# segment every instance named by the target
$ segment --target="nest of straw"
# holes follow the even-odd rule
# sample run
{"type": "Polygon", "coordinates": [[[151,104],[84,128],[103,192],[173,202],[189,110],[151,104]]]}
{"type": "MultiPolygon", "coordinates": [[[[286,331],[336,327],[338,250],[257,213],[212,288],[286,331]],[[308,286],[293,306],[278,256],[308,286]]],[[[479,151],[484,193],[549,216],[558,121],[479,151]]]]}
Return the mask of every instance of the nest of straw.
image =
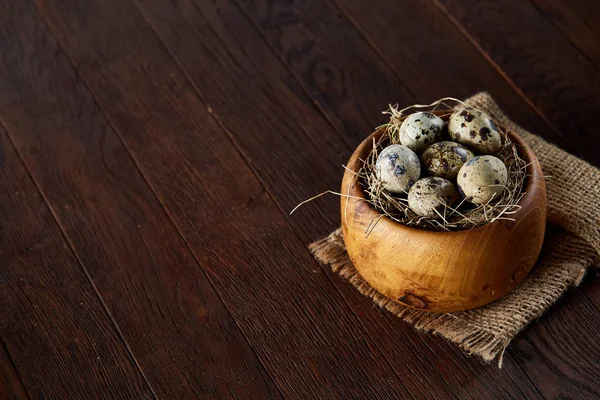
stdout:
{"type": "Polygon", "coordinates": [[[505,128],[497,123],[503,144],[501,151],[494,155],[505,163],[508,173],[508,180],[501,194],[491,199],[488,203],[480,205],[474,205],[463,199],[457,204],[453,206],[446,204],[442,211],[435,217],[424,217],[416,214],[408,206],[407,193],[401,194],[394,194],[383,189],[383,183],[376,177],[375,166],[379,153],[388,145],[400,143],[399,138],[399,128],[405,116],[409,114],[412,109],[424,110],[434,112],[446,121],[454,111],[452,107],[463,103],[458,100],[450,98],[445,98],[429,105],[416,105],[400,110],[395,106],[391,106],[385,113],[390,115],[390,122],[383,126],[386,130],[378,140],[373,142],[373,148],[358,173],[358,180],[362,187],[367,201],[384,216],[405,225],[436,231],[449,231],[464,230],[491,223],[500,219],[512,220],[511,215],[520,209],[519,203],[524,194],[523,190],[527,176],[526,170],[528,165],[520,156],[515,145],[511,140],[505,128]]]}

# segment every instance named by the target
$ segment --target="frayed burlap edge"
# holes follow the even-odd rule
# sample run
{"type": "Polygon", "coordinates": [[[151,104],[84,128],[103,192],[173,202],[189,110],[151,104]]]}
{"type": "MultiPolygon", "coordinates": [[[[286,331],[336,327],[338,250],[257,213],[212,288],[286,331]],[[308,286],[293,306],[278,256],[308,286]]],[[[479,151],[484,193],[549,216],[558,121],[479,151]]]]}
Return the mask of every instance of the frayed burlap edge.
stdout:
{"type": "MultiPolygon", "coordinates": [[[[444,314],[428,313],[404,307],[384,296],[369,285],[360,275],[350,260],[343,245],[343,239],[339,228],[329,236],[310,245],[310,249],[316,259],[320,262],[329,265],[335,273],[348,280],[359,292],[373,300],[375,304],[414,326],[418,331],[433,332],[457,344],[468,354],[476,354],[486,361],[491,361],[507,347],[508,341],[504,338],[498,337],[465,321],[458,320],[452,317],[452,314],[444,314]]],[[[499,367],[502,363],[500,358],[499,367]]]]}
{"type": "Polygon", "coordinates": [[[498,367],[502,366],[503,355],[511,340],[531,322],[539,317],[553,304],[557,301],[568,288],[579,285],[589,267],[597,265],[600,258],[599,236],[600,195],[597,188],[586,186],[584,193],[587,197],[577,199],[577,204],[586,208],[582,218],[580,210],[567,207],[573,188],[565,193],[565,184],[579,186],[600,182],[600,173],[597,169],[517,126],[503,114],[487,93],[479,93],[466,101],[484,110],[522,135],[535,151],[546,174],[548,170],[559,173],[566,164],[570,173],[560,176],[561,182],[556,186],[552,180],[548,184],[548,220],[558,225],[547,230],[544,246],[541,256],[533,270],[519,286],[501,299],[478,309],[452,313],[431,313],[407,308],[382,295],[370,286],[360,275],[348,257],[340,229],[333,232],[328,236],[311,244],[309,248],[316,259],[322,264],[330,266],[334,272],[346,279],[362,293],[379,306],[412,325],[419,331],[435,333],[456,344],[469,355],[476,355],[488,363],[498,357],[498,367]]]}
{"type": "MultiPolygon", "coordinates": [[[[473,310],[455,313],[431,313],[407,308],[382,295],[370,286],[360,275],[347,255],[340,228],[328,236],[311,244],[309,248],[313,255],[321,264],[329,265],[334,272],[346,279],[364,295],[372,299],[375,304],[411,324],[419,331],[435,333],[456,344],[469,355],[475,355],[488,362],[499,356],[498,367],[502,367],[502,356],[513,337],[528,324],[543,314],[546,309],[556,302],[569,287],[579,285],[585,275],[587,268],[577,264],[570,264],[564,259],[559,263],[546,263],[537,267],[524,281],[520,286],[503,298],[489,305],[473,310]]],[[[580,255],[592,266],[596,261],[590,251],[583,245],[580,255]]],[[[566,249],[556,248],[559,252],[566,249]]],[[[554,242],[546,245],[553,246],[554,242]]]]}

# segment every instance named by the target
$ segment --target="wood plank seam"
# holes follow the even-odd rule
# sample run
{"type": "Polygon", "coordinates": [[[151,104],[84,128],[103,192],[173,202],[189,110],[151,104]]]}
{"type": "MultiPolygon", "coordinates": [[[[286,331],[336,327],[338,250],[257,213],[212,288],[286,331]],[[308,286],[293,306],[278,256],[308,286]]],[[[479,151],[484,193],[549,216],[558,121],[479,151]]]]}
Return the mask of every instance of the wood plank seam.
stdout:
{"type": "MultiPolygon", "coordinates": [[[[307,88],[305,84],[292,69],[284,58],[274,47],[268,40],[262,30],[250,16],[244,7],[240,4],[239,0],[232,0],[251,26],[253,26],[256,31],[266,45],[293,78],[308,98],[312,100],[312,102],[335,132],[344,140],[344,134],[338,130],[329,116],[325,111],[318,100],[314,99],[307,88]]],[[[408,88],[402,80],[398,78],[398,80],[405,90],[415,97],[414,93],[408,88]]],[[[348,149],[352,151],[354,149],[348,149]]]]}
{"type": "MultiPolygon", "coordinates": [[[[225,127],[223,122],[219,118],[218,122],[227,133],[230,137],[232,142],[244,158],[247,163],[261,182],[267,191],[274,200],[275,196],[267,189],[266,189],[266,185],[255,169],[250,161],[250,157],[247,157],[246,152],[239,145],[235,139],[233,134],[225,127]]],[[[309,99],[313,99],[313,103],[318,104],[308,92],[304,85],[298,79],[296,75],[287,64],[281,57],[278,52],[274,50],[272,46],[267,42],[268,47],[275,55],[285,67],[291,75],[300,85],[309,98],[309,99]]],[[[251,25],[256,29],[265,42],[266,41],[265,37],[260,30],[253,21],[250,21],[251,25]]],[[[275,202],[280,210],[285,214],[287,213],[283,210],[278,200],[275,201],[275,202]]],[[[334,131],[338,132],[341,136],[343,134],[333,125],[334,131]]],[[[241,11],[248,20],[249,18],[242,8],[240,7],[241,11]]],[[[189,80],[194,88],[196,88],[196,86],[191,78],[189,80]]],[[[383,318],[393,318],[386,313],[382,313],[386,316],[383,318]]],[[[346,297],[342,295],[344,297],[344,301],[350,306],[349,302],[346,299],[346,297]]],[[[186,76],[188,76],[186,72],[182,66],[181,69],[186,76]]],[[[325,116],[328,122],[332,125],[329,118],[328,119],[326,114],[325,116]]],[[[320,106],[319,109],[324,115],[325,113],[320,106]]],[[[214,114],[211,108],[209,106],[209,111],[214,114]]],[[[202,100],[202,96],[200,93],[199,96],[202,100]]],[[[449,383],[444,379],[447,385],[449,383]]],[[[215,116],[217,119],[218,117],[216,114],[215,116]]],[[[429,381],[427,377],[426,376],[426,380],[429,381]]],[[[299,237],[298,233],[296,236],[299,237]]]]}
{"type": "MultiPolygon", "coordinates": [[[[206,105],[207,109],[211,115],[223,130],[235,148],[273,202],[277,207],[284,217],[288,226],[293,227],[288,218],[288,213],[282,207],[280,203],[269,189],[260,175],[250,161],[250,157],[245,152],[239,145],[235,139],[233,134],[228,130],[222,121],[206,101],[196,85],[179,61],[164,42],[162,38],[151,23],[147,19],[143,10],[139,5],[137,0],[132,0],[133,3],[144,17],[146,21],[153,31],[169,55],[174,61],[194,91],[201,102],[206,105]]],[[[332,287],[336,290],[341,297],[351,313],[355,316],[365,330],[364,323],[352,309],[345,296],[333,282],[330,274],[325,274],[332,287]]],[[[387,364],[394,372],[399,379],[403,379],[393,367],[384,352],[383,353],[387,364]]],[[[176,227],[188,247],[189,245],[178,227],[176,227]]],[[[277,53],[272,49],[270,45],[266,44],[277,57],[279,57],[277,53]]],[[[292,229],[297,239],[301,241],[299,235],[292,229]]],[[[326,121],[333,126],[332,122],[325,116],[326,121]]],[[[171,218],[174,225],[176,225],[170,213],[168,218],[171,218]]],[[[270,377],[273,378],[269,370],[265,368],[270,377]]],[[[300,85],[303,91],[307,92],[303,85],[300,85]]],[[[324,113],[319,106],[318,109],[324,116],[324,113]]],[[[340,133],[334,127],[334,132],[340,133]]],[[[291,75],[297,80],[295,74],[291,75]]],[[[260,357],[255,353],[260,361],[260,357]]],[[[324,267],[319,265],[320,269],[324,267]]],[[[195,3],[193,7],[197,7],[195,3]]],[[[308,98],[313,98],[309,95],[308,98]]]]}
{"type": "MultiPolygon", "coordinates": [[[[234,145],[238,150],[241,154],[244,159],[251,169],[255,174],[263,186],[265,186],[264,182],[261,178],[261,177],[257,175],[257,173],[250,162],[249,163],[250,158],[246,156],[245,152],[240,147],[237,143],[233,137],[233,134],[227,130],[222,122],[223,121],[218,121],[219,123],[227,133],[227,134],[231,136],[231,139],[234,145]]],[[[188,75],[185,70],[181,65],[180,69],[184,74],[193,87],[196,88],[196,86],[192,80],[192,79],[188,77],[188,75]]],[[[276,57],[280,58],[278,53],[273,50],[271,46],[267,44],[268,48],[273,52],[274,52],[276,57]]],[[[285,214],[285,212],[281,207],[278,201],[275,201],[275,205],[276,203],[279,209],[285,214]]],[[[270,196],[274,199],[274,197],[272,193],[265,187],[270,196]]],[[[281,62],[286,68],[289,72],[289,68],[285,62],[281,62]]],[[[180,65],[180,64],[175,57],[176,56],[172,56],[175,60],[178,65],[180,65]]],[[[214,114],[214,113],[210,107],[209,105],[208,107],[209,111],[214,114]]],[[[292,71],[292,76],[297,80],[295,75],[292,71]]],[[[203,102],[202,95],[198,94],[198,95],[203,102]]],[[[342,294],[342,297],[344,297],[344,301],[349,305],[345,298],[342,294]]],[[[304,88],[304,85],[301,84],[302,89],[306,91],[304,88]]],[[[265,40],[263,35],[261,33],[261,38],[262,36],[264,41],[265,40]]],[[[312,96],[309,95],[309,98],[312,99],[312,96]]],[[[321,108],[319,107],[322,113],[323,112],[321,108]]],[[[334,128],[335,132],[336,131],[338,130],[334,128]]],[[[171,53],[170,50],[166,49],[171,53]]],[[[316,101],[313,102],[318,104],[316,101]]],[[[328,122],[330,121],[327,117],[328,122]]],[[[166,45],[165,43],[165,47],[167,47],[166,45]]],[[[214,116],[218,118],[216,115],[214,116]]],[[[520,368],[521,370],[522,372],[522,368],[520,368]]],[[[535,390],[539,393],[539,391],[535,390]]],[[[246,18],[248,18],[247,15],[246,18]]],[[[389,360],[388,363],[389,365],[389,360]]]]}
{"type": "MultiPolygon", "coordinates": [[[[227,129],[222,121],[215,113],[211,111],[211,114],[226,133],[233,145],[240,154],[248,166],[268,195],[272,200],[284,217],[289,227],[294,228],[288,218],[288,214],[283,208],[281,204],[267,186],[255,167],[250,163],[250,158],[237,142],[235,139],[233,134],[227,129]]],[[[346,297],[334,283],[331,276],[329,274],[325,274],[328,280],[344,301],[350,312],[354,314],[364,330],[365,328],[364,323],[352,308],[346,297]]],[[[402,378],[394,368],[384,352],[382,352],[388,365],[401,380],[402,378]]],[[[292,230],[296,238],[300,241],[302,240],[299,234],[293,229],[292,230]]],[[[319,268],[328,268],[321,266],[319,263],[319,268]]],[[[406,364],[409,368],[410,368],[410,365],[406,364]]]]}
{"type": "Polygon", "coordinates": [[[100,294],[89,273],[72,243],[54,209],[26,162],[18,147],[11,136],[8,126],[5,124],[4,119],[0,118],[0,124],[6,132],[6,135],[17,155],[20,161],[24,166],[29,177],[40,195],[58,227],[63,237],[68,244],[70,250],[76,259],[103,308],[110,321],[126,349],[131,359],[136,366],[155,399],[159,399],[155,391],[141,367],[137,359],[134,355],[129,344],[125,338],[113,315],[108,308],[104,300],[100,294]]]}
{"type": "MultiPolygon", "coordinates": [[[[442,9],[442,14],[457,28],[481,54],[501,76],[517,93],[538,115],[557,135],[566,140],[567,139],[530,100],[499,67],[462,27],[462,26],[442,9]]],[[[356,30],[379,56],[382,61],[397,77],[401,82],[402,80],[391,63],[378,48],[350,14],[344,8],[337,0],[332,2],[340,11],[356,30]]],[[[431,0],[440,10],[442,7],[437,0],[431,0]]]]}
{"type": "MultiPolygon", "coordinates": [[[[320,113],[336,133],[343,139],[343,133],[336,126],[317,100],[315,100],[306,86],[289,65],[284,58],[270,43],[261,29],[241,5],[238,0],[232,0],[252,27],[253,26],[266,45],[297,83],[305,94],[315,105],[320,113]]],[[[281,204],[273,193],[271,193],[263,179],[250,161],[251,159],[237,142],[233,134],[226,127],[220,118],[210,108],[209,110],[219,124],[229,137],[231,141],[238,150],[257,178],[274,201],[277,206],[286,218],[288,214],[283,208],[281,204]]],[[[402,80],[398,79],[402,86],[414,97],[414,93],[406,86],[402,80]]],[[[338,291],[350,309],[352,309],[344,294],[338,288],[338,291]]],[[[389,313],[385,312],[381,315],[387,319],[393,318],[389,313]]],[[[451,389],[449,382],[444,377],[443,379],[448,388],[451,389]]],[[[296,236],[299,240],[303,240],[298,233],[294,230],[296,236]]],[[[194,88],[196,88],[191,78],[188,78],[194,88]]],[[[433,386],[428,377],[424,378],[433,386]]],[[[387,361],[392,369],[394,369],[389,361],[387,361]]],[[[328,279],[333,280],[327,273],[328,279]]],[[[332,281],[332,286],[337,287],[332,281]]],[[[384,354],[387,360],[387,354],[384,354]]],[[[406,364],[410,369],[410,365],[406,364]]],[[[386,62],[386,67],[389,67],[386,62]]],[[[361,319],[361,326],[363,324],[361,319]]],[[[185,70],[184,73],[187,77],[185,70]]],[[[287,223],[291,226],[291,223],[287,223]]]]}
{"type": "MultiPolygon", "coordinates": [[[[489,56],[460,25],[442,9],[442,14],[463,34],[484,57],[522,98],[529,104],[544,121],[547,125],[553,129],[559,136],[564,137],[535,105],[524,94],[493,61],[489,56]]],[[[391,64],[364,31],[360,27],[354,19],[336,0],[332,2],[344,15],[352,25],[379,56],[388,68],[400,79],[401,79],[391,64]]],[[[531,383],[540,397],[545,398],[541,392],[520,363],[515,363],[531,383]]],[[[431,0],[439,8],[442,7],[437,0],[431,0]]],[[[512,358],[511,354],[507,354],[506,358],[512,358]]]]}
{"type": "MultiPolygon", "coordinates": [[[[206,101],[196,85],[180,62],[166,45],[162,38],[151,23],[147,19],[142,9],[136,0],[131,0],[141,13],[169,55],[174,61],[196,94],[200,101],[206,105],[207,109],[211,115],[223,130],[244,161],[270,198],[277,207],[284,217],[288,226],[293,227],[288,218],[288,212],[284,210],[281,204],[273,194],[249,159],[251,159],[236,141],[233,134],[226,127],[222,121],[206,101]]],[[[362,320],[351,307],[346,297],[334,283],[330,274],[325,274],[332,287],[336,290],[341,297],[351,313],[356,317],[363,329],[367,330],[362,320]]],[[[341,134],[335,127],[331,121],[318,104],[313,98],[313,103],[317,106],[318,110],[325,118],[328,124],[332,126],[334,132],[341,136],[341,134]]],[[[312,99],[307,90],[292,71],[287,67],[286,63],[280,60],[285,67],[309,98],[312,99]]],[[[403,379],[392,365],[384,351],[383,353],[386,363],[394,372],[399,379],[403,379]]],[[[265,42],[266,46],[280,59],[279,54],[274,50],[259,31],[259,33],[265,42]]],[[[302,240],[296,231],[292,229],[296,238],[300,241],[302,240]]],[[[177,226],[177,229],[183,237],[183,235],[177,226]]],[[[251,25],[254,25],[253,21],[250,21],[251,25]]],[[[324,268],[320,264],[318,268],[324,268]]],[[[271,373],[265,368],[271,377],[271,373]]],[[[168,216],[172,219],[171,215],[168,216]]],[[[184,240],[187,244],[185,237],[184,240]]],[[[247,19],[248,17],[244,14],[247,19]]]]}
{"type": "MultiPolygon", "coordinates": [[[[284,65],[290,69],[287,63],[283,62],[284,65]]],[[[537,391],[538,395],[540,393],[538,389],[537,391]]],[[[244,13],[246,16],[247,18],[247,13],[244,12],[244,13]]],[[[263,38],[264,41],[264,35],[261,35],[263,38]]],[[[523,368],[519,368],[521,369],[522,372],[523,370],[523,368]]],[[[511,89],[512,89],[514,90],[515,89],[511,87],[511,89]]],[[[531,379],[528,380],[531,382],[531,379]]],[[[239,0],[235,0],[238,1],[239,3],[239,0]]],[[[270,46],[271,48],[273,47],[271,46],[270,46]]],[[[294,75],[293,72],[292,75],[294,75]]],[[[533,385],[534,387],[536,386],[534,385],[533,385]]],[[[443,16],[442,18],[444,18],[443,16]]],[[[311,95],[310,97],[312,97],[311,95]]],[[[281,57],[280,58],[281,60],[281,57]]]]}
{"type": "MultiPolygon", "coordinates": [[[[265,367],[264,362],[251,344],[241,328],[237,320],[233,316],[227,305],[223,300],[221,295],[210,278],[209,278],[197,257],[193,251],[187,239],[183,234],[180,228],[175,221],[172,215],[141,168],[138,161],[122,137],[119,131],[107,117],[106,120],[108,124],[109,124],[117,136],[136,166],[136,168],[148,186],[163,210],[168,217],[171,223],[182,240],[185,244],[186,248],[195,260],[197,266],[207,278],[207,280],[226,310],[228,314],[234,322],[238,330],[253,353],[259,361],[261,365],[268,375],[272,382],[275,382],[269,370],[265,367]]],[[[95,103],[101,111],[102,108],[96,99],[93,92],[86,82],[86,86],[94,98],[95,103]]],[[[275,384],[281,397],[283,398],[281,391],[277,385],[275,384]]],[[[79,77],[84,81],[83,77],[79,77]]],[[[104,116],[105,111],[102,111],[104,116]]],[[[73,61],[69,59],[71,63],[73,61]]]]}
{"type": "MultiPolygon", "coordinates": [[[[244,16],[255,29],[267,47],[285,68],[307,97],[312,100],[312,103],[321,115],[332,128],[334,132],[340,136],[344,140],[343,134],[336,129],[335,125],[331,119],[323,109],[318,101],[313,99],[305,85],[289,67],[276,50],[271,45],[264,36],[261,30],[255,24],[240,5],[237,0],[232,0],[244,16]]],[[[213,113],[207,101],[205,101],[191,78],[187,73],[185,69],[172,53],[148,19],[144,16],[149,26],[151,26],[166,50],[179,67],[196,92],[200,100],[207,105],[209,112],[213,113]]],[[[234,140],[233,135],[225,127],[220,118],[216,117],[217,121],[230,136],[232,143],[234,140]]],[[[250,166],[249,162],[250,158],[246,158],[241,147],[236,143],[233,144],[243,156],[246,163],[250,166]]],[[[139,5],[138,0],[131,0],[138,9],[144,15],[143,8],[139,5]]],[[[191,3],[198,13],[202,14],[202,11],[193,0],[191,3]]],[[[288,213],[284,210],[281,210],[286,218],[288,213]]],[[[258,172],[253,170],[254,174],[258,177],[258,172]]],[[[301,125],[300,129],[307,133],[301,125]]],[[[259,178],[265,188],[264,182],[259,178]]],[[[215,31],[215,36],[219,36],[215,31]]]]}
{"type": "MultiPolygon", "coordinates": [[[[271,51],[299,85],[308,98],[312,99],[320,112],[338,135],[343,138],[343,132],[340,132],[320,105],[318,101],[314,99],[310,92],[285,60],[273,46],[269,42],[260,28],[241,5],[238,0],[233,0],[241,12],[258,33],[271,51]]],[[[232,142],[260,181],[263,186],[274,200],[281,212],[286,214],[280,203],[276,198],[269,190],[261,177],[252,165],[250,158],[236,141],[234,135],[227,129],[222,121],[211,110],[211,114],[213,114],[222,128],[226,131],[232,142]]],[[[406,90],[416,99],[416,96],[406,85],[386,58],[372,42],[351,19],[351,18],[338,7],[346,18],[350,21],[353,28],[359,32],[359,33],[380,58],[387,68],[391,71],[406,90]]],[[[191,78],[188,79],[196,90],[196,86],[191,78]]],[[[386,318],[394,318],[386,312],[385,312],[386,318]]],[[[187,73],[181,65],[182,72],[188,77],[187,73]]],[[[344,295],[342,296],[350,308],[351,308],[344,295]]],[[[525,371],[519,366],[520,370],[526,375],[525,371]]],[[[198,94],[202,101],[202,95],[198,93],[198,94]]],[[[300,239],[299,233],[295,235],[300,239]]],[[[450,384],[444,379],[447,385],[450,384]]],[[[510,359],[510,355],[505,356],[510,359]]],[[[537,393],[542,396],[540,392],[537,393]]],[[[532,381],[532,385],[535,386],[532,381]]]]}
{"type": "MultiPolygon", "coordinates": [[[[20,374],[17,368],[13,358],[10,353],[5,343],[4,339],[0,335],[0,353],[5,354],[9,361],[11,365],[12,369],[16,375],[18,382],[19,387],[17,389],[20,393],[20,395],[25,395],[27,399],[32,399],[28,392],[20,374]]],[[[14,393],[16,388],[11,387],[14,393]]]]}
{"type": "MultiPolygon", "coordinates": [[[[137,159],[133,154],[120,132],[110,119],[106,117],[106,113],[100,103],[97,99],[95,93],[90,86],[87,81],[79,72],[77,66],[54,31],[52,24],[47,20],[45,16],[39,9],[36,3],[32,0],[33,5],[53,36],[55,41],[69,62],[74,71],[81,80],[85,87],[92,97],[94,103],[102,113],[106,122],[114,132],[132,160],[137,170],[168,217],[172,225],[185,244],[187,250],[193,257],[198,267],[206,277],[208,281],[229,315],[234,322],[238,330],[277,389],[281,397],[284,397],[280,389],[277,385],[269,369],[265,366],[264,362],[251,344],[237,321],[233,316],[230,310],[212,281],[208,276],[184,235],[171,214],[143,171],[137,159]]],[[[152,391],[154,397],[159,399],[149,382],[140,365],[132,352],[130,347],[109,310],[101,297],[100,299],[107,313],[110,317],[126,347],[149,387],[152,391]]],[[[90,281],[99,297],[99,293],[71,243],[62,227],[58,221],[58,219],[36,181],[35,183],[52,213],[54,218],[60,226],[62,232],[69,244],[78,261],[84,270],[87,277],[90,281]]],[[[35,181],[29,169],[27,169],[31,177],[35,181]]],[[[10,137],[12,145],[16,148],[15,144],[10,137]]],[[[20,158],[24,162],[22,157],[17,149],[20,158]]],[[[159,42],[164,45],[159,37],[159,42]]],[[[179,69],[181,68],[175,59],[179,69]]]]}
{"type": "Polygon", "coordinates": [[[595,63],[583,49],[575,42],[572,39],[563,28],[554,21],[547,16],[535,1],[529,0],[533,7],[537,10],[540,15],[556,28],[565,38],[568,42],[572,44],[574,48],[576,48],[578,52],[600,71],[600,66],[595,63]]]}
{"type": "Polygon", "coordinates": [[[404,83],[400,75],[396,71],[392,63],[388,60],[371,39],[358,24],[352,16],[342,7],[336,1],[332,1],[332,3],[340,12],[344,17],[350,24],[358,33],[369,46],[386,66],[396,77],[402,84],[410,94],[412,94],[413,98],[417,98],[417,95],[406,85],[404,83]]]}
{"type": "Polygon", "coordinates": [[[459,32],[471,43],[482,56],[515,91],[538,115],[557,135],[565,140],[569,139],[559,130],[555,126],[545,115],[514,82],[479,44],[470,34],[438,0],[431,0],[432,2],[459,32]]]}

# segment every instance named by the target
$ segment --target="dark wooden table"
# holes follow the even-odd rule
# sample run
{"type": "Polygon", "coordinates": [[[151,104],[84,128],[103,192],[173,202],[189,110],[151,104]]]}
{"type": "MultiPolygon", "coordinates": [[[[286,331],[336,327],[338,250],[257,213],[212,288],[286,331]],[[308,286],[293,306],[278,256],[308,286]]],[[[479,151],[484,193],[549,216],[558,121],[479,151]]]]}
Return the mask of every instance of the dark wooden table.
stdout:
{"type": "Polygon", "coordinates": [[[0,339],[0,399],[201,398],[387,399],[392,398],[598,398],[600,394],[600,281],[594,273],[515,340],[505,355],[503,370],[468,357],[440,338],[415,333],[411,327],[374,306],[347,283],[313,261],[305,245],[338,225],[338,198],[323,198],[289,216],[289,211],[302,200],[339,185],[345,161],[362,138],[385,120],[381,112],[390,102],[402,105],[429,102],[444,96],[463,97],[487,89],[509,115],[522,125],[592,163],[600,166],[600,4],[593,0],[417,1],[378,0],[0,0],[0,339]]]}

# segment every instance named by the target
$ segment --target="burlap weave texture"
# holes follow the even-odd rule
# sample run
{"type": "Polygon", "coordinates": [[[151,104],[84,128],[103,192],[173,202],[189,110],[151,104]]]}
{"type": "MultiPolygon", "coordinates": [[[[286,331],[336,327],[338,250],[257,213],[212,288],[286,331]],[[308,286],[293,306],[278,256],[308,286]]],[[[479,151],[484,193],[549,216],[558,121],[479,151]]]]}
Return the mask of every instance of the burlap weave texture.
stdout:
{"type": "Polygon", "coordinates": [[[515,289],[499,300],[478,309],[453,313],[429,313],[407,308],[386,298],[373,289],[357,272],[346,253],[342,236],[339,229],[333,232],[329,236],[311,244],[310,248],[317,260],[350,281],[360,292],[369,297],[378,305],[411,324],[418,330],[433,332],[460,346],[466,353],[477,355],[487,362],[497,358],[501,367],[502,355],[512,339],[532,321],[542,315],[570,287],[579,285],[588,268],[599,266],[600,258],[600,170],[514,124],[499,108],[488,93],[480,93],[466,100],[469,105],[482,109],[498,121],[518,133],[529,145],[537,155],[547,179],[547,211],[548,227],[542,253],[535,267],[526,279],[515,289]]]}

